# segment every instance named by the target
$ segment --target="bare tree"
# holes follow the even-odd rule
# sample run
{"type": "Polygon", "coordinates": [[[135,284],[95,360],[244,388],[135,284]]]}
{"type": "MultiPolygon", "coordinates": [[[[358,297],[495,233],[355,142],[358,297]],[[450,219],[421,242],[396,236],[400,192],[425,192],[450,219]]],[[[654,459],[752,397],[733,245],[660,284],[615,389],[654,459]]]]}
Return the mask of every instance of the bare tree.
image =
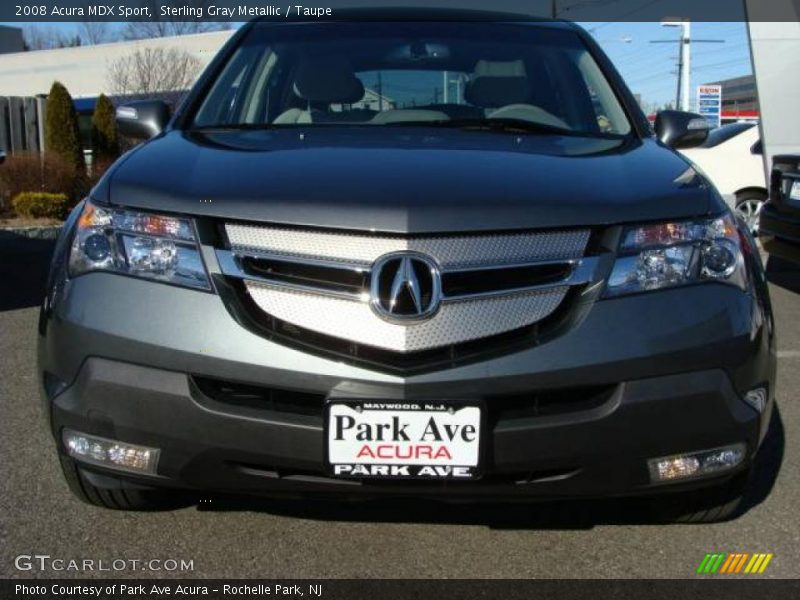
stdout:
{"type": "MultiPolygon", "coordinates": [[[[123,31],[124,39],[133,40],[165,37],[203,33],[211,31],[226,30],[231,28],[230,23],[221,23],[192,20],[188,21],[153,20],[139,22],[133,21],[127,23],[123,31]]],[[[213,0],[193,0],[192,7],[207,10],[208,5],[213,4],[213,0]]],[[[151,0],[149,4],[152,14],[159,15],[159,8],[160,0],[151,0]]]]}
{"type": "Polygon", "coordinates": [[[201,61],[182,49],[157,47],[159,48],[144,48],[111,63],[108,68],[108,86],[115,96],[147,98],[159,97],[173,104],[177,103],[193,82],[201,67],[201,61]]]}
{"type": "Polygon", "coordinates": [[[112,41],[114,37],[110,23],[106,22],[91,22],[85,21],[79,23],[78,29],[80,37],[83,43],[87,45],[94,45],[112,41]]]}
{"type": "Polygon", "coordinates": [[[75,35],[69,35],[64,32],[52,27],[47,27],[39,25],[28,25],[23,30],[23,37],[26,50],[43,50],[57,48],[72,47],[81,45],[81,41],[79,37],[75,35]]]}
{"type": "Polygon", "coordinates": [[[128,40],[146,39],[203,33],[211,31],[225,30],[230,29],[230,24],[226,23],[220,23],[196,21],[189,22],[175,21],[143,21],[141,22],[130,22],[126,24],[123,33],[123,37],[128,40]]]}

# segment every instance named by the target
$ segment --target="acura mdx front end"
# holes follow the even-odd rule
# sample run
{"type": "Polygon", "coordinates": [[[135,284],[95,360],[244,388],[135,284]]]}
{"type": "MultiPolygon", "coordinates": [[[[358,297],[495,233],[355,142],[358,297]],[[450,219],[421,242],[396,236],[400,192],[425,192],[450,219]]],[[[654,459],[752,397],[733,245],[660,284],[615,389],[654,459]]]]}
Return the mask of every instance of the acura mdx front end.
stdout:
{"type": "Polygon", "coordinates": [[[680,517],[706,520],[733,515],[772,411],[776,363],[773,321],[763,272],[754,240],[709,183],[669,146],[702,142],[705,125],[686,113],[663,114],[658,140],[614,68],[582,29],[567,23],[520,21],[477,12],[419,12],[393,21],[355,12],[327,23],[250,23],[237,32],[167,123],[167,108],[154,101],[127,104],[117,115],[123,133],[153,137],[121,158],[71,216],[57,245],[39,326],[39,370],[43,399],[65,475],[73,491],[88,502],[114,508],[147,508],[180,491],[340,497],[414,496],[445,500],[497,500],[693,493],[707,502],[680,517]]]}

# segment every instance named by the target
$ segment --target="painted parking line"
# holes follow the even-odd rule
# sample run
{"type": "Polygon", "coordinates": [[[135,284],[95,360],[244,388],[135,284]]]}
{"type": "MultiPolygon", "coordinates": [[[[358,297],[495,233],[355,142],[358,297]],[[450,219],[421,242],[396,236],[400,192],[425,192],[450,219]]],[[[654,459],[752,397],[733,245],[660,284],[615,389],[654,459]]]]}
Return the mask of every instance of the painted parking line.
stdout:
{"type": "Polygon", "coordinates": [[[777,357],[780,359],[796,359],[800,358],[800,351],[796,350],[783,350],[777,352],[777,357]]]}

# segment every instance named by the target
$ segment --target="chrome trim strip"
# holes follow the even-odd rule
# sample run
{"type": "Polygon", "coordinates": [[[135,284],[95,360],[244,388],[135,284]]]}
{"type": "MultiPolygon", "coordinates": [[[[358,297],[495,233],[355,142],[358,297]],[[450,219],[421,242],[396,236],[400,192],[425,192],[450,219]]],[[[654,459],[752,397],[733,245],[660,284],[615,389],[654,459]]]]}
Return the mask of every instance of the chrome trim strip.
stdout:
{"type": "MultiPolygon", "coordinates": [[[[372,263],[367,262],[347,261],[290,255],[275,253],[248,248],[239,250],[235,248],[233,251],[228,251],[238,257],[266,260],[289,263],[324,267],[333,269],[346,270],[358,272],[366,272],[371,269],[372,263]]],[[[216,250],[222,252],[225,250],[216,250]]]]}
{"type": "Polygon", "coordinates": [[[252,281],[276,288],[281,288],[293,291],[330,296],[365,303],[369,301],[369,295],[366,291],[359,293],[310,286],[277,280],[262,276],[249,274],[242,267],[238,256],[227,250],[216,249],[216,255],[221,271],[224,275],[248,281],[252,281]]]}
{"type": "MultiPolygon", "coordinates": [[[[550,283],[516,287],[492,291],[446,296],[442,299],[443,303],[501,296],[507,296],[534,291],[544,291],[555,288],[587,284],[595,280],[597,268],[600,263],[600,257],[587,257],[579,260],[567,261],[544,262],[538,264],[548,264],[571,263],[573,267],[571,272],[567,277],[550,283]]],[[[538,263],[534,263],[526,266],[534,266],[538,263]]]]}
{"type": "Polygon", "coordinates": [[[558,259],[535,261],[530,261],[515,263],[506,263],[495,265],[484,265],[473,267],[467,267],[442,269],[443,274],[475,272],[486,271],[496,271],[509,270],[519,268],[534,267],[554,265],[569,265],[574,267],[583,259],[577,258],[565,258],[558,259]]]}

